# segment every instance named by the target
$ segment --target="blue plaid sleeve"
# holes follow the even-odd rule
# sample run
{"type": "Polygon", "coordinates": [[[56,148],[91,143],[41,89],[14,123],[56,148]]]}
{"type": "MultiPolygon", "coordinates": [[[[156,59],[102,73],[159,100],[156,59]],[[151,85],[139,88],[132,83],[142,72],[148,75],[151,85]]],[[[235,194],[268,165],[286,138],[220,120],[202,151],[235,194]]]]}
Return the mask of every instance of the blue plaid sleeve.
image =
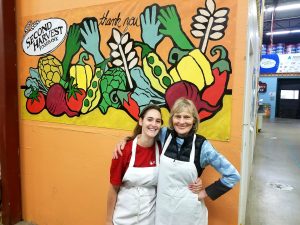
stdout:
{"type": "Polygon", "coordinates": [[[208,165],[210,165],[218,171],[222,176],[221,180],[220,178],[221,183],[229,188],[231,188],[240,180],[240,176],[237,170],[225,157],[215,150],[213,146],[211,145],[209,141],[206,140],[203,144],[202,146],[200,158],[200,164],[202,168],[204,168],[208,165]]]}

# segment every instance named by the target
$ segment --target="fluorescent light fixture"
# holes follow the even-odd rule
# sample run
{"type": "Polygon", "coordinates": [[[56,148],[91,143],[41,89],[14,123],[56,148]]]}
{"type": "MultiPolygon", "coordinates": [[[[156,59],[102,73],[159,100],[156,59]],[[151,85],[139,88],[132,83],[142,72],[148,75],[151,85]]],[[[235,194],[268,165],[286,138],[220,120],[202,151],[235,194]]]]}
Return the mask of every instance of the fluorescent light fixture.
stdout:
{"type": "Polygon", "coordinates": [[[274,32],[269,32],[265,34],[268,35],[272,35],[270,34],[276,35],[287,34],[291,32],[292,31],[272,31],[274,32]]]}
{"type": "Polygon", "coordinates": [[[292,30],[289,32],[294,33],[300,33],[300,30],[292,30]]]}
{"type": "Polygon", "coordinates": [[[281,30],[283,31],[279,31],[267,32],[266,35],[272,35],[270,34],[277,35],[285,34],[294,33],[300,33],[300,30],[281,30]]]}
{"type": "MultiPolygon", "coordinates": [[[[275,10],[278,11],[291,10],[298,9],[300,8],[300,4],[292,4],[290,5],[281,5],[276,7],[275,10]]],[[[274,7],[268,7],[270,8],[267,8],[264,10],[270,12],[274,10],[274,7]]]]}

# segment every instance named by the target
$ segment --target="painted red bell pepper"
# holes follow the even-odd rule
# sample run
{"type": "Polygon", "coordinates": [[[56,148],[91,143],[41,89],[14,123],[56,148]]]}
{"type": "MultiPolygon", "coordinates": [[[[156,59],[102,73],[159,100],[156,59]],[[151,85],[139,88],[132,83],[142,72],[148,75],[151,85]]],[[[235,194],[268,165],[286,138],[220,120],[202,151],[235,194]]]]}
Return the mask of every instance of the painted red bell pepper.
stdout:
{"type": "Polygon", "coordinates": [[[117,95],[126,111],[136,120],[140,119],[139,118],[140,108],[137,102],[131,97],[132,93],[133,92],[129,92],[119,91],[118,90],[117,95]]]}
{"type": "Polygon", "coordinates": [[[220,52],[220,56],[218,60],[213,64],[212,69],[212,73],[214,77],[214,81],[213,84],[204,89],[202,95],[202,99],[208,102],[210,105],[217,106],[222,104],[222,101],[226,91],[229,79],[229,75],[231,74],[231,67],[230,62],[228,58],[228,53],[226,49],[222,46],[216,46],[210,51],[213,56],[218,53],[216,52],[218,51],[220,52]]]}

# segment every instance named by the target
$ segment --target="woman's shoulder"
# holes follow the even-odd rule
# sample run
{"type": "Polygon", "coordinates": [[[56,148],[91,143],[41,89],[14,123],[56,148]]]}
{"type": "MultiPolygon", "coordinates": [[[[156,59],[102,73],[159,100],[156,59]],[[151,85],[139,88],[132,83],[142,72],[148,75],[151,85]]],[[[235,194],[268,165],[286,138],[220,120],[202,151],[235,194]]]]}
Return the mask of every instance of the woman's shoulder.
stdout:
{"type": "Polygon", "coordinates": [[[166,133],[168,129],[168,128],[163,126],[163,128],[162,126],[160,132],[162,133],[166,133]]]}
{"type": "Polygon", "coordinates": [[[127,155],[127,156],[131,154],[132,150],[132,148],[133,140],[128,140],[125,145],[123,150],[122,151],[123,155],[127,155]]]}
{"type": "Polygon", "coordinates": [[[131,149],[132,148],[133,140],[128,140],[125,145],[124,149],[131,149]]]}
{"type": "Polygon", "coordinates": [[[160,132],[158,137],[159,137],[160,142],[164,142],[165,138],[168,128],[166,127],[161,127],[160,132]]]}

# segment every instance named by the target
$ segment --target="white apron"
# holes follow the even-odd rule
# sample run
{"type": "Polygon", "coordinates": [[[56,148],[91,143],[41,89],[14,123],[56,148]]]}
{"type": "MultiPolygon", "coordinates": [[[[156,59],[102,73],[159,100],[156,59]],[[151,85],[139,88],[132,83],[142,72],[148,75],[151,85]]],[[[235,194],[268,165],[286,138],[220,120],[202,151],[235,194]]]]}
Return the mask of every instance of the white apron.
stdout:
{"type": "Polygon", "coordinates": [[[154,225],[155,219],[155,210],[156,192],[158,175],[159,157],[159,149],[157,143],[155,143],[156,165],[155,167],[134,167],[135,158],[136,154],[137,138],[135,138],[132,145],[132,153],[130,161],[129,166],[123,177],[122,184],[118,193],[117,200],[113,216],[113,225],[154,225]]]}
{"type": "Polygon", "coordinates": [[[191,150],[189,162],[175,160],[165,156],[164,154],[173,136],[169,135],[164,146],[161,156],[157,192],[155,225],[208,225],[208,214],[207,209],[203,200],[201,201],[198,200],[198,195],[193,193],[188,189],[188,185],[197,179],[198,175],[196,167],[194,163],[195,153],[195,141],[196,135],[194,135],[192,150],[191,150]]]}

